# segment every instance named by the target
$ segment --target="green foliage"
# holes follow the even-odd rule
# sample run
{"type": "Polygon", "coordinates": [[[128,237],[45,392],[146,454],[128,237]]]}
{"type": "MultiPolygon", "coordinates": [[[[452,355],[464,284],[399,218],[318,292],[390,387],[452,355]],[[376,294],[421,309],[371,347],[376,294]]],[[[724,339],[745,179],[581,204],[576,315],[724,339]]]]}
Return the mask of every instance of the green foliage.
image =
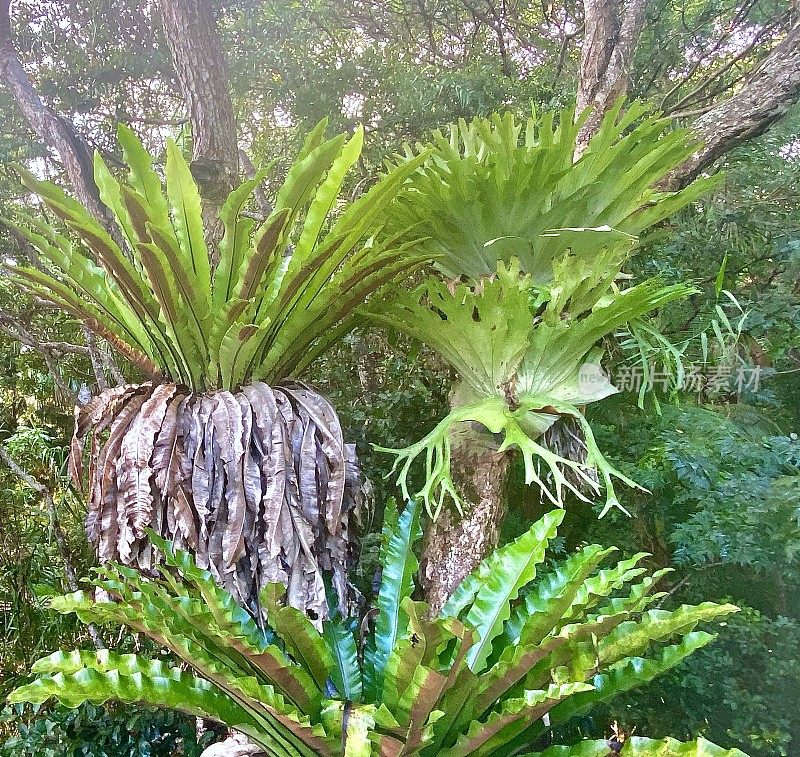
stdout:
{"type": "Polygon", "coordinates": [[[21,266],[13,267],[11,278],[27,290],[47,297],[111,342],[145,371],[161,374],[195,389],[234,389],[251,379],[275,381],[301,370],[353,326],[352,314],[370,293],[421,265],[425,258],[413,249],[413,240],[376,242],[374,236],[384,209],[424,156],[389,173],[331,222],[328,218],[337,202],[345,175],[361,154],[363,130],[325,140],[325,121],[312,131],[278,191],[271,214],[258,225],[245,210],[249,199],[269,168],[231,193],[219,214],[225,232],[219,246],[219,261],[212,273],[205,239],[199,192],[185,161],[174,142],[167,146],[165,193],[150,157],[128,128],[120,126],[119,137],[130,171],[128,183],[119,183],[98,154],[94,170],[102,198],[116,219],[120,233],[112,236],[83,208],[52,183],[40,181],[24,168],[17,169],[23,181],[81,242],[73,243],[54,226],[20,213],[20,222],[10,223],[52,267],[52,274],[21,266]]]}
{"type": "Polygon", "coordinates": [[[744,753],[737,749],[723,749],[701,738],[691,743],[681,743],[671,738],[661,741],[635,736],[621,744],[621,749],[609,752],[609,741],[605,739],[591,742],[586,742],[577,747],[554,746],[540,753],[530,753],[522,757],[608,757],[609,753],[618,754],[622,757],[744,757],[744,753]]]}
{"type": "MultiPolygon", "coordinates": [[[[638,517],[647,521],[652,540],[662,539],[661,549],[669,549],[676,565],[716,571],[722,582],[719,593],[736,593],[749,604],[779,599],[776,590],[790,593],[800,574],[800,494],[800,443],[795,435],[776,435],[775,425],[754,407],[743,404],[729,406],[725,411],[688,405],[665,405],[661,417],[632,416],[632,409],[617,401],[612,411],[616,420],[626,418],[623,438],[615,428],[613,432],[631,460],[618,463],[629,475],[636,476],[652,493],[645,499],[630,502],[638,517]],[[745,590],[744,575],[761,588],[749,593],[745,590]]],[[[612,433],[602,416],[596,420],[602,438],[612,433]]],[[[782,611],[778,604],[760,605],[771,612],[782,611]]]]}
{"type": "MultiPolygon", "coordinates": [[[[47,595],[62,593],[66,588],[58,546],[53,536],[51,514],[39,495],[0,462],[0,600],[3,610],[0,614],[0,697],[4,697],[41,653],[62,643],[85,644],[83,629],[70,618],[56,617],[47,608],[47,595]]],[[[92,563],[85,541],[80,505],[68,491],[61,473],[65,452],[55,444],[54,436],[62,434],[61,429],[24,426],[20,417],[20,428],[1,442],[17,461],[51,489],[61,511],[61,526],[67,537],[74,564],[82,571],[87,570],[92,563]]]]}
{"type": "MultiPolygon", "coordinates": [[[[135,707],[111,707],[107,709],[86,703],[75,709],[69,709],[62,706],[39,710],[36,718],[29,723],[23,722],[21,713],[4,712],[4,718],[10,722],[18,722],[19,734],[0,745],[0,756],[5,757],[112,757],[198,757],[214,734],[208,731],[198,742],[195,721],[174,711],[166,710],[156,711],[135,707]]],[[[21,710],[21,706],[15,706],[14,710],[21,710]]]]}
{"type": "MultiPolygon", "coordinates": [[[[517,258],[523,271],[532,275],[538,285],[574,277],[582,283],[581,294],[597,291],[597,297],[586,304],[590,308],[603,294],[631,252],[636,237],[718,185],[720,176],[703,179],[676,193],[661,191],[657,183],[695,151],[695,145],[688,130],[668,130],[667,120],[649,112],[649,105],[632,102],[624,112],[622,99],[604,117],[601,126],[576,161],[577,135],[589,112],[574,118],[574,110],[548,111],[519,123],[511,112],[452,125],[447,135],[436,130],[431,143],[406,148],[406,161],[432,153],[390,210],[389,229],[399,233],[419,222],[428,232],[424,243],[435,258],[435,265],[449,277],[465,276],[472,281],[495,274],[498,262],[517,258]],[[586,269],[585,251],[572,249],[583,240],[575,235],[557,233],[566,230],[601,229],[608,227],[616,232],[585,242],[603,261],[592,278],[586,269]],[[563,271],[576,262],[578,272],[563,271]]],[[[564,302],[575,293],[570,289],[564,296],[564,302]]]]}
{"type": "Polygon", "coordinates": [[[745,607],[742,612],[728,619],[715,644],[705,648],[663,677],[621,698],[607,714],[599,710],[592,714],[600,720],[607,715],[613,718],[624,712],[625,723],[636,724],[638,730],[652,734],[670,734],[678,738],[688,738],[700,731],[720,745],[738,746],[754,757],[793,756],[800,733],[793,703],[797,699],[793,684],[799,674],[800,624],[786,616],[773,619],[745,607]]]}
{"type": "MultiPolygon", "coordinates": [[[[642,331],[666,343],[652,327],[637,326],[648,312],[693,293],[691,286],[665,286],[656,279],[625,288],[620,285],[620,271],[633,253],[638,235],[706,192],[718,180],[705,178],[674,194],[657,190],[658,182],[695,149],[685,131],[665,132],[666,122],[635,103],[623,114],[621,100],[605,117],[600,128],[578,160],[574,160],[581,119],[574,120],[572,111],[550,112],[519,125],[510,113],[451,127],[449,139],[437,132],[431,147],[419,145],[419,154],[432,153],[391,207],[387,234],[420,224],[428,233],[420,243],[443,274],[465,282],[449,285],[432,279],[411,293],[396,292],[365,310],[374,321],[401,330],[431,347],[456,370],[459,380],[453,392],[451,413],[421,441],[395,453],[401,488],[408,497],[407,476],[416,457],[426,456],[426,481],[420,492],[430,512],[437,513],[448,497],[460,504],[450,472],[450,445],[465,423],[477,423],[504,438],[500,449],[519,448],[524,458],[526,484],[534,483],[554,504],[563,505],[565,488],[584,500],[583,488],[598,494],[601,482],[606,492],[606,510],[619,505],[611,477],[636,485],[606,462],[580,409],[617,391],[600,369],[600,341],[628,327],[635,342],[642,342],[642,331]],[[562,416],[576,420],[586,452],[580,460],[535,441],[562,416]]],[[[409,148],[407,160],[417,160],[409,148]]]]}
{"type": "Polygon", "coordinates": [[[732,601],[744,609],[721,628],[719,639],[667,675],[586,716],[576,728],[559,733],[558,740],[568,741],[578,733],[600,737],[614,719],[649,735],[685,739],[700,733],[722,746],[737,747],[756,757],[794,754],[800,739],[800,726],[791,686],[796,677],[800,635],[798,593],[800,582],[797,523],[798,441],[794,436],[780,436],[772,419],[782,416],[773,406],[765,413],[743,403],[711,408],[687,404],[664,404],[661,416],[640,413],[632,396],[610,399],[607,407],[599,406],[591,416],[600,443],[616,445],[615,463],[650,490],[648,495],[628,491],[623,502],[634,518],[612,516],[599,523],[581,506],[568,508],[566,535],[568,546],[588,539],[617,544],[626,549],[645,549],[658,555],[658,562],[675,565],[670,587],[675,601],[692,602],[706,599],[732,601]]]}
{"type": "Polygon", "coordinates": [[[632,567],[642,556],[598,572],[597,567],[610,551],[589,546],[539,581],[534,581],[565,512],[559,509],[545,516],[518,539],[490,555],[457,590],[437,618],[429,618],[426,604],[412,600],[415,544],[419,537],[417,505],[411,502],[400,516],[391,509],[384,520],[383,573],[374,628],[365,641],[362,666],[351,620],[335,619],[320,633],[300,611],[278,604],[279,591],[270,585],[261,593],[268,629],[264,629],[183,552],[152,536],[167,558],[158,578],[145,578],[135,570],[116,565],[98,569],[92,584],[110,593],[111,601],[96,601],[84,590],[51,601],[56,611],[75,614],[84,622],[118,622],[145,634],[177,655],[194,673],[165,660],[108,652],[56,652],[33,666],[37,678],[13,692],[11,701],[41,704],[53,697],[70,707],[113,700],[171,708],[222,722],[243,732],[273,755],[377,754],[488,755],[505,748],[533,743],[550,729],[671,668],[714,637],[695,626],[737,611],[733,605],[706,603],[671,610],[647,609],[663,595],[652,592],[661,573],[648,577],[632,567]]]}

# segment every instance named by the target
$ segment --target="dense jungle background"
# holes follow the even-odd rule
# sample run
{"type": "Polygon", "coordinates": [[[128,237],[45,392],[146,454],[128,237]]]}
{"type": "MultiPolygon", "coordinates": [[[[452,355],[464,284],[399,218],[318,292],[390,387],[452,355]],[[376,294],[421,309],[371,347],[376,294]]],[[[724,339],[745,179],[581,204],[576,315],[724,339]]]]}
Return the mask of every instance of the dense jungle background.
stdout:
{"type": "MultiPolygon", "coordinates": [[[[653,350],[653,390],[639,394],[637,385],[590,408],[599,443],[621,470],[649,489],[649,494],[619,487],[618,494],[631,516],[570,501],[557,547],[563,553],[591,540],[617,546],[626,554],[649,551],[651,565],[676,569],[668,580],[669,602],[732,601],[744,609],[725,623],[718,641],[666,676],[580,723],[582,735],[606,735],[614,721],[656,737],[704,735],[721,746],[737,746],[755,757],[800,754],[800,262],[800,108],[794,106],[769,130],[723,155],[724,185],[674,218],[647,241],[629,272],[694,283],[699,293],[660,312],[657,323],[676,349],[653,350]],[[682,388],[674,389],[678,364],[685,373],[682,388]]],[[[216,4],[223,51],[227,62],[241,147],[255,164],[287,160],[308,130],[325,115],[337,130],[365,124],[368,142],[349,192],[375,175],[387,155],[455,120],[511,109],[520,116],[573,103],[578,83],[584,8],[577,3],[402,0],[380,2],[243,0],[216,4]]],[[[79,647],[84,628],[45,609],[45,598],[87,572],[94,560],[84,534],[85,505],[68,485],[65,464],[76,396],[97,389],[87,337],[67,316],[25,298],[0,279],[0,698],[23,679],[33,660],[57,647],[79,647]]],[[[44,102],[74,123],[89,143],[113,163],[118,158],[114,124],[128,122],[157,155],[168,137],[186,137],[187,115],[154,3],[26,0],[13,4],[13,45],[44,102]]],[[[374,576],[382,503],[398,492],[388,476],[392,460],[371,445],[402,447],[423,437],[447,408],[448,369],[432,354],[399,335],[362,328],[314,366],[308,377],[337,407],[374,488],[374,512],[364,514],[359,579],[366,589],[374,576]]],[[[756,0],[656,0],[646,4],[643,30],[630,69],[629,97],[645,100],[683,126],[735,90],[797,19],[791,3],[756,0]]],[[[1,755],[172,755],[179,740],[186,755],[200,754],[193,721],[174,714],[126,707],[66,709],[51,705],[36,712],[6,706],[0,724],[1,755]]],[[[0,165],[25,162],[58,179],[62,167],[25,121],[11,92],[0,85],[0,165]]],[[[549,508],[512,472],[504,537],[513,537],[549,508]]],[[[607,368],[612,376],[641,376],[641,355],[622,341],[611,346],[607,368]]],[[[19,186],[0,170],[0,208],[18,201],[19,186]]],[[[0,253],[17,255],[19,239],[0,229],[0,253]]],[[[136,649],[139,640],[122,635],[119,646],[136,649]]]]}

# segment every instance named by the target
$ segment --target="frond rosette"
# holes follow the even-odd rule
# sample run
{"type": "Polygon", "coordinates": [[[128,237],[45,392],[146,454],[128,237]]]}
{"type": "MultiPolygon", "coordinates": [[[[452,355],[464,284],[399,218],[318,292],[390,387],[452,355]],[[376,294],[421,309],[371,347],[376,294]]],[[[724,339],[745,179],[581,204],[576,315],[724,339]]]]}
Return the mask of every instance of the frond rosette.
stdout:
{"type": "Polygon", "coordinates": [[[117,132],[130,175],[121,182],[96,154],[95,181],[117,229],[110,231],[58,187],[18,168],[22,181],[57,219],[53,224],[23,213],[9,224],[25,237],[41,258],[42,267],[11,266],[10,277],[26,290],[52,300],[116,347],[152,380],[107,391],[77,410],[71,469],[78,488],[83,484],[80,461],[86,434],[90,439],[87,531],[102,561],[115,560],[147,570],[158,557],[143,534],[146,527],[196,553],[197,560],[256,615],[258,587],[272,580],[288,585],[290,604],[324,618],[326,574],[345,598],[348,516],[353,503],[357,467],[353,448],[345,444],[336,413],[322,396],[290,380],[353,326],[355,310],[372,293],[424,264],[425,254],[416,251],[413,238],[375,240],[385,208],[422,159],[389,172],[351,204],[340,201],[343,182],[362,151],[363,130],[326,139],[324,120],[311,132],[273,199],[271,214],[259,221],[251,198],[272,167],[267,167],[229,194],[218,215],[224,232],[211,265],[197,185],[177,144],[168,141],[163,184],[150,156],[127,126],[117,132]]]}
{"type": "MultiPolygon", "coordinates": [[[[76,613],[83,622],[118,622],[151,637],[178,657],[180,664],[109,652],[57,652],[34,664],[35,680],[12,693],[11,701],[42,703],[53,696],[72,708],[85,701],[104,702],[112,699],[174,708],[224,723],[244,733],[270,754],[282,757],[350,755],[478,756],[535,748],[549,730],[672,668],[714,637],[696,627],[736,612],[735,606],[706,603],[669,610],[652,609],[664,595],[655,591],[664,570],[649,574],[641,565],[644,553],[603,566],[615,550],[589,544],[540,576],[548,545],[555,537],[564,511],[551,511],[520,538],[494,552],[461,585],[436,617],[430,618],[426,604],[412,600],[417,562],[413,549],[421,534],[419,508],[412,501],[402,513],[387,509],[381,552],[382,576],[372,626],[336,617],[325,622],[321,633],[303,613],[278,601],[283,588],[270,584],[260,592],[266,626],[260,625],[187,554],[154,537],[166,559],[151,578],[119,565],[98,569],[93,584],[106,592],[111,601],[96,602],[84,591],[53,600],[52,606],[61,613],[76,613]]],[[[663,754],[656,749],[666,744],[675,754],[743,757],[737,750],[723,750],[706,742],[654,742],[636,737],[625,745],[629,755],[663,754]]],[[[601,754],[599,743],[587,741],[573,747],[551,748],[544,754],[601,754]]]]}
{"type": "Polygon", "coordinates": [[[102,199],[118,226],[111,234],[87,210],[52,183],[41,181],[23,167],[17,169],[24,183],[69,231],[22,213],[9,224],[28,240],[47,268],[9,266],[9,275],[21,288],[51,300],[115,346],[147,374],[200,391],[220,388],[230,391],[256,379],[273,384],[299,372],[353,326],[353,312],[373,292],[413,271],[427,260],[408,230],[397,237],[375,241],[387,205],[423,159],[414,159],[383,176],[373,187],[335,214],[345,176],[361,155],[364,130],[325,139],[325,120],[311,132],[275,196],[271,214],[258,222],[249,207],[253,194],[269,171],[270,165],[232,192],[218,213],[224,232],[213,267],[206,242],[198,188],[178,147],[171,141],[167,144],[164,186],[143,146],[128,128],[120,125],[118,135],[130,173],[126,182],[117,180],[98,153],[95,157],[95,178],[102,199]]]}

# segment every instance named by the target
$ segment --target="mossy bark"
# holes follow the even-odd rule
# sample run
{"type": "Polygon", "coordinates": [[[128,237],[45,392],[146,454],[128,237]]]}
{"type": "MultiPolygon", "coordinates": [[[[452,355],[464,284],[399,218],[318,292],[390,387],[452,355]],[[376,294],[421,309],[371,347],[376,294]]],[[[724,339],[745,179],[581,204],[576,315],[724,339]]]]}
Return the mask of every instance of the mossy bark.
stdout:
{"type": "Polygon", "coordinates": [[[424,588],[431,616],[435,615],[464,578],[497,546],[500,528],[505,511],[504,492],[511,456],[510,451],[499,452],[494,438],[485,433],[470,430],[453,443],[451,463],[452,477],[462,502],[462,514],[449,504],[428,527],[423,553],[422,569],[424,588]]]}

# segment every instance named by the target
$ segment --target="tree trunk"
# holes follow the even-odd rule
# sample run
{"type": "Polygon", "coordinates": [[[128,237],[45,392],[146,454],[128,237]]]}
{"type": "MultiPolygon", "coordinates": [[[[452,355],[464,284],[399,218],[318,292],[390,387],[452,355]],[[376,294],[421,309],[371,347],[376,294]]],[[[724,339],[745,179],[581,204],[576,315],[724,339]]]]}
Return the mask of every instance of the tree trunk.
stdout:
{"type": "Polygon", "coordinates": [[[422,571],[425,592],[432,616],[436,615],[448,598],[461,582],[497,546],[500,526],[505,513],[504,488],[512,453],[508,451],[500,453],[489,434],[471,431],[453,443],[451,462],[452,476],[462,502],[463,514],[459,514],[452,506],[442,510],[438,518],[429,524],[424,545],[422,571]]]}
{"type": "Polygon", "coordinates": [[[786,113],[800,98],[800,23],[797,23],[749,75],[741,89],[731,97],[721,102],[694,122],[691,126],[703,144],[694,156],[673,173],[669,183],[676,187],[684,186],[721,156],[747,140],[763,133],[786,113]]]}
{"type": "MultiPolygon", "coordinates": [[[[672,188],[684,187],[716,160],[745,141],[761,134],[782,117],[800,98],[800,23],[796,23],[785,36],[752,71],[739,91],[721,102],[691,124],[702,145],[692,157],[676,170],[665,184],[672,188]]],[[[582,153],[591,136],[595,133],[605,113],[617,98],[627,93],[630,83],[630,68],[645,20],[646,0],[623,2],[619,0],[584,0],[584,33],[575,112],[580,113],[590,105],[594,110],[579,132],[577,158],[582,153]]]]}
{"type": "Polygon", "coordinates": [[[211,243],[213,258],[216,245],[222,234],[222,227],[218,217],[218,210],[236,183],[238,175],[238,155],[236,126],[227,73],[211,5],[207,0],[160,0],[159,4],[165,36],[189,112],[193,142],[193,153],[190,168],[201,192],[206,233],[211,243]]]}
{"type": "Polygon", "coordinates": [[[100,199],[93,175],[93,162],[91,152],[70,121],[61,117],[42,101],[24,69],[14,46],[10,20],[10,0],[0,0],[0,78],[8,88],[29,125],[46,147],[55,150],[66,172],[76,197],[90,212],[110,229],[111,225],[107,211],[100,199]]]}
{"type": "Polygon", "coordinates": [[[593,106],[593,111],[581,129],[578,138],[578,151],[581,152],[597,129],[605,113],[617,98],[627,93],[630,83],[630,68],[645,20],[646,0],[632,0],[626,3],[619,0],[584,0],[584,30],[575,113],[579,114],[589,106],[593,106]]]}

